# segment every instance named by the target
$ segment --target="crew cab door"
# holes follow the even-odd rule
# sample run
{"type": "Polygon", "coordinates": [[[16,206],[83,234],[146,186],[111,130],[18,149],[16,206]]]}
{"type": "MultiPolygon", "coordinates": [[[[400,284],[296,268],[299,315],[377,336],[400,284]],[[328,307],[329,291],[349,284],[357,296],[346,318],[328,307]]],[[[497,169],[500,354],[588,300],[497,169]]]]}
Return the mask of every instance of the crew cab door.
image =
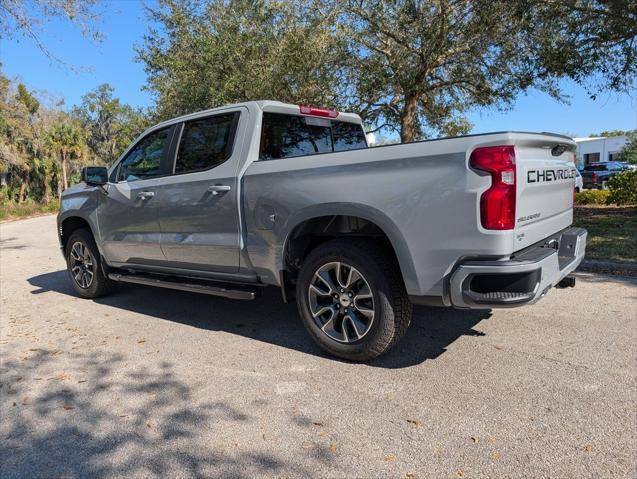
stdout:
{"type": "Polygon", "coordinates": [[[105,257],[110,264],[128,263],[137,264],[154,264],[165,261],[160,245],[160,234],[158,212],[157,186],[159,177],[168,172],[168,153],[173,132],[173,127],[167,127],[150,133],[137,142],[111,172],[110,182],[104,188],[105,194],[101,195],[97,209],[98,227],[105,257]]]}
{"type": "Polygon", "coordinates": [[[160,200],[159,205],[160,213],[161,247],[170,267],[188,270],[199,270],[230,273],[237,272],[239,268],[240,242],[237,185],[237,169],[242,146],[237,134],[242,110],[230,109],[210,116],[187,121],[179,125],[178,140],[174,156],[173,175],[162,179],[158,187],[160,200]]]}

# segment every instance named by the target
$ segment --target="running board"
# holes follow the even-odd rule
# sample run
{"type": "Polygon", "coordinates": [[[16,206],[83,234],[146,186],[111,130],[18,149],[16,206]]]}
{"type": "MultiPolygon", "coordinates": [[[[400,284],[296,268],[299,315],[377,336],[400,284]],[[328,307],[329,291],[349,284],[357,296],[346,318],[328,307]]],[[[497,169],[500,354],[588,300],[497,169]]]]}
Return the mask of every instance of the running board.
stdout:
{"type": "Polygon", "coordinates": [[[129,274],[108,273],[109,279],[120,282],[124,282],[158,287],[177,290],[206,294],[234,299],[247,300],[253,300],[256,296],[256,290],[240,289],[228,289],[224,287],[208,285],[208,284],[173,281],[147,276],[140,276],[129,274]]]}

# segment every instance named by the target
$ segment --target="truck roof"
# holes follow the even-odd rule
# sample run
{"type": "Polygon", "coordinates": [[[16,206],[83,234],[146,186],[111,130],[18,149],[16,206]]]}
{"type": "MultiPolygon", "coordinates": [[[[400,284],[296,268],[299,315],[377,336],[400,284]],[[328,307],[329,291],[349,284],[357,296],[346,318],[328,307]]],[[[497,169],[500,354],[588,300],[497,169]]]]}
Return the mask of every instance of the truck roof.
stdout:
{"type": "MultiPolygon", "coordinates": [[[[279,101],[267,100],[260,100],[255,103],[265,112],[280,113],[294,115],[300,115],[302,114],[300,110],[301,105],[297,105],[285,103],[279,101]]],[[[362,122],[360,117],[358,114],[346,112],[335,112],[339,115],[332,119],[340,121],[344,121],[352,123],[361,124],[362,122]]]]}
{"type": "MultiPolygon", "coordinates": [[[[148,131],[183,121],[191,120],[213,114],[218,111],[234,107],[247,106],[255,106],[265,112],[278,113],[293,115],[302,115],[307,116],[309,115],[301,112],[301,105],[290,104],[272,100],[260,100],[254,101],[231,104],[221,106],[210,109],[195,112],[173,118],[152,126],[146,130],[148,131]]],[[[358,114],[346,112],[336,112],[338,116],[330,118],[339,121],[343,121],[351,123],[362,124],[362,120],[358,114]]],[[[310,113],[309,116],[314,116],[310,113]]]]}

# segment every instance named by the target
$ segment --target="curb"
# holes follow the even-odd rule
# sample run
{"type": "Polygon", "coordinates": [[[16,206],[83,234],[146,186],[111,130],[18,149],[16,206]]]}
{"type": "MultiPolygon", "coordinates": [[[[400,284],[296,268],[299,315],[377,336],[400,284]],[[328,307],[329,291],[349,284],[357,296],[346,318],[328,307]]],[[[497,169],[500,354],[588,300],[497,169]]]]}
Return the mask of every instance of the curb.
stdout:
{"type": "Polygon", "coordinates": [[[618,262],[599,260],[586,259],[578,266],[577,271],[597,273],[603,273],[612,275],[629,276],[637,277],[637,263],[622,262],[618,262]]]}

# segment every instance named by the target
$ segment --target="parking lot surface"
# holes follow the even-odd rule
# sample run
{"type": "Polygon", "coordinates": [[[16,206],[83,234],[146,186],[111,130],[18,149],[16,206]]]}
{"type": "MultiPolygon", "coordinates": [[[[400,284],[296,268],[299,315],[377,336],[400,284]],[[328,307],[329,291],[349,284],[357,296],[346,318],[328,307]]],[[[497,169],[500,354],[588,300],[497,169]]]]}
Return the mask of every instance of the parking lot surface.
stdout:
{"type": "Polygon", "coordinates": [[[443,478],[472,477],[637,477],[637,279],[581,274],[575,289],[553,290],[538,304],[511,310],[465,311],[418,307],[406,337],[390,353],[368,364],[347,363],[324,355],[308,338],[293,306],[282,304],[278,290],[272,289],[251,303],[127,284],[114,295],[94,301],[74,297],[57,243],[53,215],[0,224],[0,477],[197,477],[230,478],[277,477],[443,478]]]}

